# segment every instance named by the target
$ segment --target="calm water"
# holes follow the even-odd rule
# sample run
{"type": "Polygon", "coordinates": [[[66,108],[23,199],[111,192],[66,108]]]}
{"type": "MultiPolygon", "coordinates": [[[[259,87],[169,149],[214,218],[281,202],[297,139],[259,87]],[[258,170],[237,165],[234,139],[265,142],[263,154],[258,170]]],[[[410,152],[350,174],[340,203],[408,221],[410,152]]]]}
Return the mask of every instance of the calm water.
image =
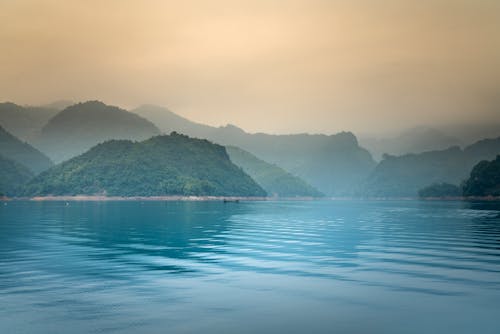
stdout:
{"type": "Polygon", "coordinates": [[[0,204],[0,333],[381,333],[500,333],[500,203],[322,201],[318,202],[252,202],[234,203],[206,202],[84,202],[58,203],[12,202],[0,204]]]}

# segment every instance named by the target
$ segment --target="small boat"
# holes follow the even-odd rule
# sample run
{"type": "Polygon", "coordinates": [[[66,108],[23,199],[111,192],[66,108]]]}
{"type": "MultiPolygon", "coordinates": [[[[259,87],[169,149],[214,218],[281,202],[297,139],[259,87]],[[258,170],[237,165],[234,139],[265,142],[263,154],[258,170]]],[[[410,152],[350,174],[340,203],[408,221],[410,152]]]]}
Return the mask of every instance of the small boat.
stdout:
{"type": "Polygon", "coordinates": [[[223,199],[224,204],[225,203],[229,203],[231,202],[235,203],[239,203],[239,199],[223,199]]]}

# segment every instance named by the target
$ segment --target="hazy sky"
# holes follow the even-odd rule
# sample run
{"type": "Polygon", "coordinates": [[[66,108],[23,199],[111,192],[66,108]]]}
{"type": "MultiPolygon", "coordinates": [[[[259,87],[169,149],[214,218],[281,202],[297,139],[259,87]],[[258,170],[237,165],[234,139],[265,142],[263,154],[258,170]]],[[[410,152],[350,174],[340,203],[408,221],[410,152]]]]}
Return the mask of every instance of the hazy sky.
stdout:
{"type": "Polygon", "coordinates": [[[229,0],[183,1],[147,0],[0,0],[0,100],[26,104],[45,103],[60,99],[84,100],[95,99],[128,108],[144,103],[159,104],[193,120],[214,125],[233,123],[249,131],[333,133],[343,129],[359,132],[378,132],[422,124],[500,120],[500,1],[496,0],[393,0],[311,0],[293,1],[253,0],[245,1],[229,0]]]}

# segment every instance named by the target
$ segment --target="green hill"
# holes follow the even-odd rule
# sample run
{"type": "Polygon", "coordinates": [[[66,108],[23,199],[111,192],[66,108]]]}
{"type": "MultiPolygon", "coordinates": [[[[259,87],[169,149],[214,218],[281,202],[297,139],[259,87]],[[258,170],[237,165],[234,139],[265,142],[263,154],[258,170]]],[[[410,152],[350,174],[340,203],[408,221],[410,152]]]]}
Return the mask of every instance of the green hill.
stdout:
{"type": "Polygon", "coordinates": [[[469,179],[463,184],[463,192],[464,196],[500,196],[500,155],[497,155],[496,159],[491,161],[481,161],[471,171],[469,179]]]}
{"type": "Polygon", "coordinates": [[[266,192],[238,167],[231,162],[224,147],[212,143],[206,140],[194,139],[173,132],[171,135],[157,136],[141,142],[134,142],[127,140],[113,140],[97,145],[87,152],[60,164],[41,174],[28,184],[25,191],[25,195],[72,195],[83,194],[87,195],[134,196],[188,195],[225,196],[265,196],[266,192]]]}
{"type": "Polygon", "coordinates": [[[458,147],[453,147],[445,150],[426,152],[418,154],[408,154],[400,156],[393,156],[385,155],[383,160],[378,165],[368,179],[360,195],[397,197],[402,196],[415,197],[422,188],[438,183],[461,184],[468,176],[475,164],[482,160],[492,160],[500,153],[500,137],[495,139],[486,139],[469,146],[462,150],[458,147]]]}
{"type": "Polygon", "coordinates": [[[324,195],[301,179],[287,172],[278,166],[270,164],[239,148],[232,146],[227,146],[226,150],[232,162],[239,166],[259,184],[270,196],[289,197],[322,197],[324,195]]]}
{"type": "Polygon", "coordinates": [[[167,109],[150,105],[140,107],[131,111],[152,120],[162,131],[177,131],[194,137],[205,138],[222,145],[230,145],[239,147],[265,161],[276,165],[301,178],[324,194],[331,195],[352,195],[353,191],[370,173],[376,164],[369,152],[360,146],[355,136],[349,132],[342,132],[334,135],[306,134],[275,135],[260,133],[250,134],[235,126],[213,127],[196,123],[175,114],[167,109]]]}
{"type": "Polygon", "coordinates": [[[6,158],[0,155],[0,196],[12,196],[18,193],[20,187],[24,185],[27,181],[33,178],[33,173],[22,165],[12,160],[6,158]]]}
{"type": "Polygon", "coordinates": [[[53,164],[48,157],[28,144],[21,141],[8,132],[0,126],[0,155],[21,164],[27,168],[32,172],[36,174],[53,166],[53,164]]]}
{"type": "Polygon", "coordinates": [[[145,119],[127,111],[114,106],[110,106],[98,101],[88,101],[90,102],[79,103],[68,107],[49,120],[42,130],[40,135],[37,140],[36,145],[44,152],[56,162],[60,162],[81,154],[97,144],[112,139],[144,140],[160,133],[159,129],[153,124],[145,119]]]}

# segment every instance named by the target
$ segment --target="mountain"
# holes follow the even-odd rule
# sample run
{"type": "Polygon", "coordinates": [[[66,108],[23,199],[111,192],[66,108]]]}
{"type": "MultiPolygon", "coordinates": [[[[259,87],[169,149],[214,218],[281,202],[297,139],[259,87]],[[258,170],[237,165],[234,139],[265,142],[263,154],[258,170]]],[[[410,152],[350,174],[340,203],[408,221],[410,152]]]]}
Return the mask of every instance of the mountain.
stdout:
{"type": "Polygon", "coordinates": [[[75,104],[76,103],[70,100],[58,100],[51,103],[46,104],[40,107],[46,108],[53,109],[60,111],[64,110],[65,109],[70,106],[75,104]]]}
{"type": "Polygon", "coordinates": [[[486,139],[469,146],[462,150],[458,147],[452,147],[445,150],[425,152],[418,154],[408,154],[400,156],[385,155],[383,159],[377,166],[366,182],[363,190],[359,195],[390,197],[406,196],[411,197],[417,196],[419,190],[436,183],[446,183],[458,185],[467,178],[473,166],[482,160],[490,160],[500,153],[500,137],[495,139],[486,139]]]}
{"type": "Polygon", "coordinates": [[[53,165],[52,161],[42,153],[30,145],[19,140],[0,126],[0,153],[3,157],[21,164],[30,170],[31,172],[36,174],[49,168],[53,165]]]}
{"type": "Polygon", "coordinates": [[[39,134],[42,128],[48,121],[51,118],[59,112],[57,108],[44,107],[20,106],[9,102],[4,103],[0,103],[0,125],[18,138],[30,142],[39,134]]]}
{"type": "Polygon", "coordinates": [[[286,197],[322,197],[324,195],[301,179],[287,172],[276,165],[270,164],[239,148],[232,146],[227,146],[226,150],[232,162],[243,169],[249,175],[271,196],[286,197]]]}
{"type": "Polygon", "coordinates": [[[137,115],[116,107],[107,105],[98,101],[87,101],[89,102],[80,103],[73,105],[65,109],[49,120],[49,121],[43,128],[40,135],[37,139],[36,145],[41,150],[47,154],[56,162],[60,162],[81,154],[97,144],[112,139],[144,140],[160,133],[159,129],[149,121],[137,115]]]}
{"type": "Polygon", "coordinates": [[[495,160],[489,161],[480,161],[471,171],[469,179],[464,183],[463,188],[464,196],[500,196],[500,155],[497,155],[495,160]]]}
{"type": "Polygon", "coordinates": [[[421,126],[405,130],[396,136],[388,137],[380,137],[363,135],[359,137],[360,144],[371,152],[376,160],[380,160],[383,154],[398,155],[413,153],[419,153],[438,150],[443,150],[453,146],[459,146],[464,147],[485,138],[495,138],[500,136],[500,123],[490,122],[486,123],[451,124],[432,127],[421,126]]]}
{"type": "Polygon", "coordinates": [[[266,196],[266,192],[241,169],[231,162],[224,147],[205,140],[195,139],[179,134],[173,133],[171,135],[157,136],[141,142],[133,142],[129,140],[113,140],[97,145],[85,153],[60,164],[43,173],[31,181],[26,187],[25,194],[30,196],[39,195],[88,195],[135,196],[187,195],[240,196],[266,196]]]}
{"type": "Polygon", "coordinates": [[[130,111],[147,119],[156,125],[164,133],[176,132],[199,138],[210,138],[214,132],[218,128],[194,122],[178,115],[166,108],[153,105],[143,105],[130,111]]]}
{"type": "Polygon", "coordinates": [[[424,127],[416,127],[405,131],[394,137],[384,138],[364,137],[360,137],[360,142],[362,146],[366,148],[371,152],[375,159],[380,160],[384,154],[397,155],[401,155],[411,153],[420,153],[428,151],[441,150],[454,146],[462,146],[462,141],[439,130],[434,128],[424,127]]]}
{"type": "Polygon", "coordinates": [[[0,156],[0,196],[11,196],[15,195],[24,184],[34,176],[33,173],[24,166],[12,160],[8,159],[1,155],[0,156]]]}
{"type": "Polygon", "coordinates": [[[305,134],[275,135],[259,133],[253,134],[248,133],[233,125],[229,125],[222,127],[212,127],[192,122],[175,114],[168,110],[160,107],[142,106],[132,111],[155,121],[158,127],[163,131],[175,130],[194,137],[205,138],[222,145],[231,145],[239,147],[253,154],[264,161],[274,164],[299,177],[323,193],[329,195],[351,195],[354,190],[369,174],[375,166],[375,162],[368,151],[358,145],[356,137],[351,132],[344,132],[333,135],[315,135],[305,134]]]}

